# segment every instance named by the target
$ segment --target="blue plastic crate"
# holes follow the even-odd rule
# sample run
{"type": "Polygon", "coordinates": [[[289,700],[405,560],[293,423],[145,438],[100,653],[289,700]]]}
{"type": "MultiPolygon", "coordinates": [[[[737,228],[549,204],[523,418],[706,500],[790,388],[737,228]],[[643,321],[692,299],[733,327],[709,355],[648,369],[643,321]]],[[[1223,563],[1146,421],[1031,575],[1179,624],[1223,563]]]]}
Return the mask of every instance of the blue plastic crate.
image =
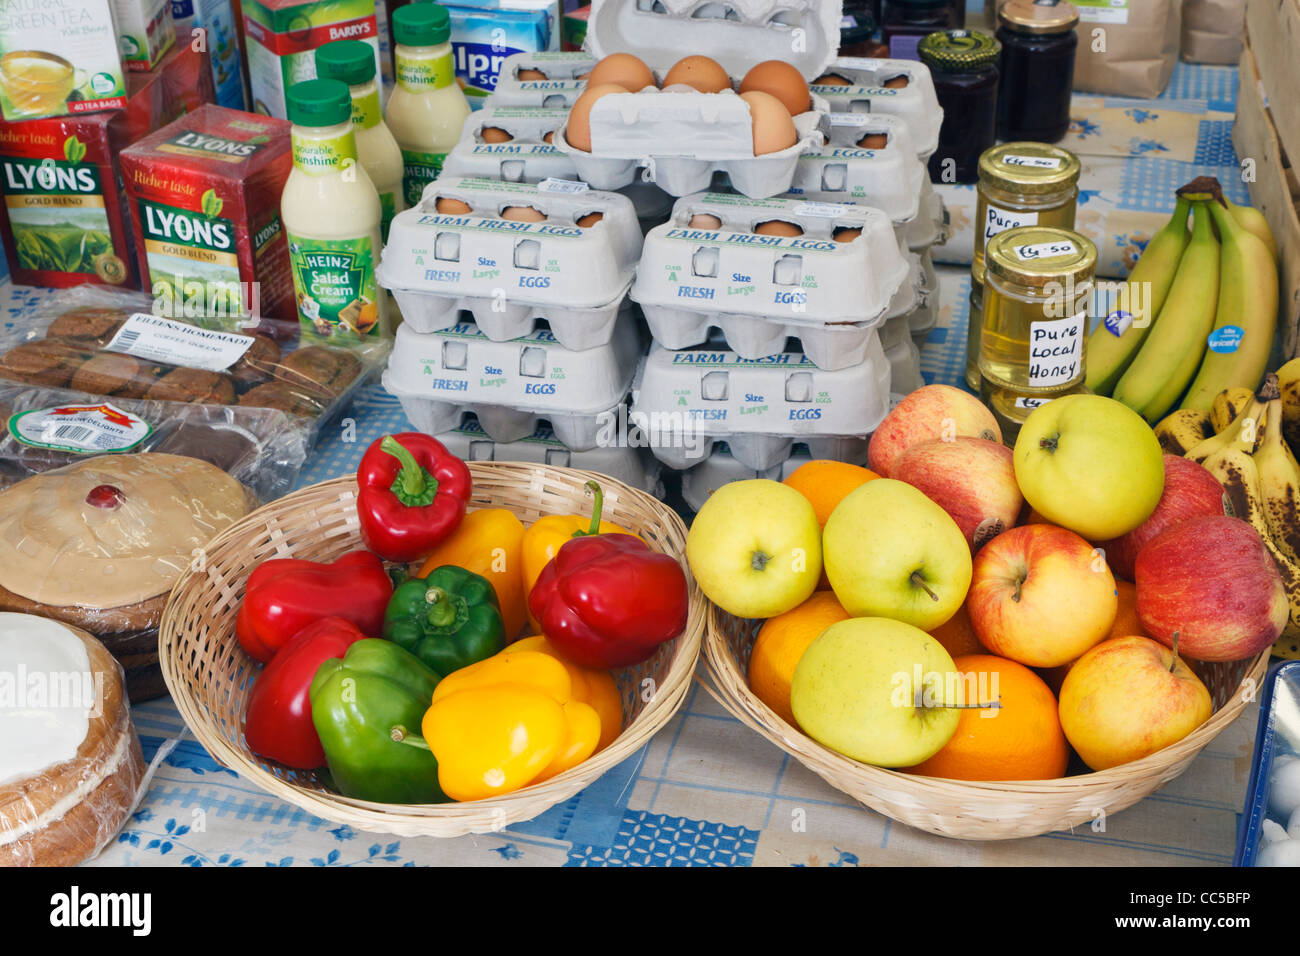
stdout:
{"type": "MultiPolygon", "coordinates": [[[[1270,777],[1276,756],[1287,754],[1300,757],[1300,660],[1275,664],[1265,677],[1254,752],[1244,811],[1239,824],[1237,846],[1233,862],[1235,866],[1254,866],[1260,843],[1263,822],[1267,817],[1270,777]]],[[[1279,821],[1284,827],[1287,821],[1279,821]]]]}

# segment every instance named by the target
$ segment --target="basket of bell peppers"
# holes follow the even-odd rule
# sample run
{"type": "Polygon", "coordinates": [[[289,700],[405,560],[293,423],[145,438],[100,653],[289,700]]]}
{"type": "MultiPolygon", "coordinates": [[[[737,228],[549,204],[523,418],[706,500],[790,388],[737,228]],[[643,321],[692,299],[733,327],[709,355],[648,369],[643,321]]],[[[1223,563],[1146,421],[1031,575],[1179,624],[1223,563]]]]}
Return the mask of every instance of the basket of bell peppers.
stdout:
{"type": "Polygon", "coordinates": [[[633,682],[624,690],[612,672],[644,663],[686,629],[693,597],[680,560],[654,550],[634,532],[603,518],[604,492],[595,481],[586,482],[594,503],[590,514],[544,515],[527,527],[510,509],[486,507],[468,511],[473,487],[469,468],[429,435],[389,435],[369,446],[358,469],[356,505],[360,541],[366,546],[324,563],[291,558],[266,561],[250,573],[236,620],[237,642],[264,666],[248,696],[244,737],[254,754],[296,770],[316,772],[344,797],[390,805],[488,800],[553,779],[611,745],[624,729],[633,682]]]}

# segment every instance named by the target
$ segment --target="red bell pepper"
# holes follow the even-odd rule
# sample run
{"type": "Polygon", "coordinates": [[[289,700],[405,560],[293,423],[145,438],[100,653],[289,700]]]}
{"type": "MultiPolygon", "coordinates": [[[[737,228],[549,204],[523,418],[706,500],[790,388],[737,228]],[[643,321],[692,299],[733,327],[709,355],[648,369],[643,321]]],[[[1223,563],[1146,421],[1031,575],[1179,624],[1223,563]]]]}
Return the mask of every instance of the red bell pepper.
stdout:
{"type": "Polygon", "coordinates": [[[351,622],[340,617],[326,617],[312,623],[296,634],[263,669],[251,691],[246,711],[244,733],[250,749],[258,755],[296,769],[313,769],[326,765],[325,754],[313,722],[309,689],[316,672],[325,660],[342,658],[352,644],[368,637],[351,622]]]}
{"type": "Polygon", "coordinates": [[[306,626],[324,617],[337,616],[351,622],[368,637],[381,638],[385,611],[393,591],[391,579],[377,555],[358,550],[344,555],[332,563],[320,563],[296,559],[272,559],[258,566],[247,579],[244,599],[236,619],[236,635],[242,647],[254,658],[264,663],[269,662],[280,648],[306,626]]]}
{"type": "Polygon", "coordinates": [[[645,543],[632,535],[609,533],[575,538],[562,545],[540,574],[529,596],[529,609],[541,625],[542,631],[567,660],[585,667],[605,670],[639,663],[651,657],[658,645],[679,636],[686,626],[689,602],[687,580],[678,562],[670,556],[651,551],[645,543]]]}
{"type": "Polygon", "coordinates": [[[358,511],[361,537],[367,548],[389,561],[411,562],[425,558],[456,529],[464,516],[473,485],[468,467],[431,436],[415,432],[386,436],[369,445],[358,467],[358,511]]]}

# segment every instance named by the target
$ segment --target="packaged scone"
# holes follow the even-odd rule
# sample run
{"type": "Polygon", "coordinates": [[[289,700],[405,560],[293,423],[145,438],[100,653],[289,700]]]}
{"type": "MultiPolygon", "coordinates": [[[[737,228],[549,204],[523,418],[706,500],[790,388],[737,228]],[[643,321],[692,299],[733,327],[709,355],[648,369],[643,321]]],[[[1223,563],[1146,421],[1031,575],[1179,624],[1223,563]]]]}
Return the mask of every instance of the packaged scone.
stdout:
{"type": "Polygon", "coordinates": [[[0,709],[0,866],[73,866],[92,858],[112,840],[132,812],[146,770],[140,743],[131,718],[121,667],[100,642],[84,630],[34,615],[0,612],[0,679],[9,681],[19,699],[0,709]]]}
{"type": "Polygon", "coordinates": [[[167,597],[180,574],[193,563],[203,561],[203,548],[210,540],[256,507],[256,498],[247,487],[217,467],[199,459],[162,453],[98,456],[34,476],[0,490],[0,564],[0,611],[41,616],[94,634],[123,666],[130,698],[145,699],[165,693],[158,665],[157,631],[167,597]]]}

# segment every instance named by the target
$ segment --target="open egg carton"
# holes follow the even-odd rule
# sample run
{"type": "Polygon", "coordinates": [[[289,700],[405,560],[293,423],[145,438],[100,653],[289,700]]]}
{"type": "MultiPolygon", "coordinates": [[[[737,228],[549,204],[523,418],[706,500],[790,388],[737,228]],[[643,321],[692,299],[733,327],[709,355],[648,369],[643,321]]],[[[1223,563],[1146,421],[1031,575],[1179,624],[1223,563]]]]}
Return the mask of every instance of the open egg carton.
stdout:
{"type": "MultiPolygon", "coordinates": [[[[570,143],[568,122],[554,138],[556,147],[572,156],[580,178],[603,190],[629,185],[639,176],[677,197],[707,189],[714,171],[726,171],[734,188],[748,196],[770,197],[790,190],[799,155],[823,144],[822,122],[827,104],[811,93],[809,109],[792,117],[797,135],[792,145],[755,155],[755,127],[749,105],[730,88],[716,93],[661,91],[666,72],[679,60],[698,51],[719,63],[736,86],[753,65],[769,60],[787,61],[809,81],[820,75],[833,59],[839,42],[840,3],[823,0],[732,0],[700,4],[699,0],[599,0],[591,5],[585,48],[597,58],[616,52],[634,53],[653,71],[656,85],[635,92],[611,93],[593,102],[589,115],[590,151],[570,143]]],[[[512,95],[510,80],[504,95],[512,95]]]]}
{"type": "Polygon", "coordinates": [[[704,347],[675,351],[653,344],[633,383],[631,421],[642,430],[655,457],[673,469],[685,469],[697,464],[709,455],[715,441],[726,441],[733,458],[755,471],[768,470],[788,458],[796,441],[807,445],[814,457],[853,460],[866,455],[867,438],[888,412],[890,388],[889,366],[878,339],[874,339],[865,362],[836,372],[820,369],[801,352],[784,352],[749,361],[716,340],[704,347]]]}
{"type": "Polygon", "coordinates": [[[787,338],[798,338],[810,361],[822,369],[837,370],[866,362],[879,325],[913,271],[887,217],[876,209],[848,204],[822,204],[793,199],[754,200],[727,194],[703,193],[677,200],[670,221],[648,232],[630,296],[641,305],[654,339],[669,349],[683,349],[705,342],[710,328],[722,329],[729,347],[743,358],[756,359],[784,351],[787,338]]]}
{"type": "Polygon", "coordinates": [[[831,113],[830,122],[835,123],[838,114],[892,115],[902,118],[907,124],[919,157],[926,162],[937,148],[943,113],[938,102],[929,68],[920,62],[908,60],[841,57],[835,59],[812,80],[811,91],[827,102],[831,113]]]}
{"type": "MultiPolygon", "coordinates": [[[[473,413],[464,416],[456,429],[440,433],[436,437],[456,456],[467,461],[501,461],[533,463],[557,467],[569,467],[600,473],[646,491],[659,498],[663,496],[662,466],[643,449],[623,440],[582,451],[574,451],[559,440],[549,424],[540,421],[535,431],[523,438],[507,442],[496,441],[485,431],[473,413]]],[[[623,435],[628,434],[626,406],[620,406],[614,426],[623,423],[623,435]]]]}
{"type": "Polygon", "coordinates": [[[408,418],[422,433],[437,434],[459,428],[466,415],[473,413],[485,433],[497,442],[515,442],[535,433],[541,420],[548,422],[557,440],[573,451],[588,451],[600,444],[601,430],[615,427],[619,408],[628,392],[642,351],[641,335],[631,308],[621,310],[607,344],[577,352],[563,347],[551,330],[538,328],[513,341],[494,341],[468,319],[440,332],[418,333],[409,322],[399,327],[383,382],[385,389],[399,399],[408,418]]]}
{"type": "Polygon", "coordinates": [[[584,52],[518,52],[510,55],[503,60],[499,71],[497,85],[485,102],[485,108],[496,106],[548,108],[567,111],[586,88],[586,76],[596,61],[596,57],[584,52]]]}
{"type": "MultiPolygon", "coordinates": [[[[542,107],[498,105],[491,96],[486,106],[467,117],[460,140],[445,159],[442,172],[444,177],[467,177],[533,184],[548,180],[574,181],[579,178],[573,160],[552,145],[553,135],[566,120],[567,110],[542,107]]],[[[636,182],[618,191],[631,199],[640,219],[662,221],[671,209],[673,199],[652,184],[636,182]]]]}
{"type": "Polygon", "coordinates": [[[427,186],[419,204],[395,216],[376,272],[379,283],[394,294],[405,321],[416,332],[430,333],[458,325],[463,311],[470,311],[480,331],[492,341],[511,341],[532,332],[540,318],[548,320],[551,333],[566,348],[577,350],[595,348],[609,342],[620,306],[629,288],[641,252],[642,236],[634,206],[626,196],[589,189],[585,183],[555,180],[524,184],[477,178],[443,176],[427,186]]]}

